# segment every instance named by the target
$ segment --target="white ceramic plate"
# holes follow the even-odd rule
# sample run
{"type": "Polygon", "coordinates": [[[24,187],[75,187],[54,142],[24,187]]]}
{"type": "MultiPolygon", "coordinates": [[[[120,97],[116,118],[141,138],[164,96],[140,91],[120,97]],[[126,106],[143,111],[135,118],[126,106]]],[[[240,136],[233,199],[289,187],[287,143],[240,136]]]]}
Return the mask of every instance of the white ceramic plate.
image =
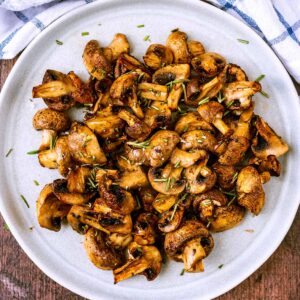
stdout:
{"type": "Polygon", "coordinates": [[[93,299],[205,299],[216,297],[234,287],[258,268],[275,251],[290,227],[298,206],[300,190],[298,181],[300,177],[299,158],[300,129],[298,97],[287,73],[275,55],[261,39],[243,24],[227,14],[200,1],[120,1],[99,1],[81,8],[60,19],[39,35],[23,53],[13,69],[2,91],[0,105],[0,154],[1,160],[0,179],[1,211],[14,236],[27,254],[46,274],[62,285],[83,296],[93,299]],[[32,117],[37,109],[44,107],[43,101],[37,100],[30,102],[32,86],[39,84],[46,69],[51,68],[66,72],[73,70],[84,78],[88,78],[81,57],[84,46],[89,39],[98,39],[103,46],[108,44],[116,32],[126,33],[131,43],[133,55],[141,58],[150,43],[142,39],[149,34],[152,42],[164,43],[171,29],[178,28],[186,32],[190,38],[202,41],[207,50],[221,53],[230,61],[243,66],[251,80],[264,73],[263,88],[271,95],[269,100],[260,95],[255,96],[256,109],[291,146],[291,151],[282,160],[283,172],[281,177],[273,179],[265,187],[267,201],[262,213],[257,217],[247,216],[241,225],[227,232],[214,235],[215,243],[214,251],[205,261],[205,273],[180,275],[182,264],[169,262],[155,281],[148,283],[142,275],[113,286],[112,272],[98,270],[88,260],[82,245],[82,237],[66,226],[58,234],[38,227],[35,212],[35,202],[43,185],[58,177],[58,172],[41,168],[35,156],[26,155],[26,152],[37,148],[41,139],[41,134],[33,130],[31,123],[32,117]],[[30,205],[29,210],[20,198],[20,193],[25,196],[30,205]],[[237,37],[251,41],[248,45],[238,43],[237,37]],[[5,159],[5,153],[11,148],[15,150],[5,159]],[[91,33],[86,37],[80,36],[85,30],[91,33]],[[32,180],[38,180],[42,186],[35,186],[32,180]],[[56,39],[63,41],[62,47],[56,44],[56,39]],[[137,24],[145,24],[145,28],[137,28],[137,24]],[[253,233],[246,232],[245,229],[254,229],[253,233]],[[222,269],[217,268],[220,264],[224,265],[222,269]],[[28,229],[34,225],[33,231],[28,229]]]}

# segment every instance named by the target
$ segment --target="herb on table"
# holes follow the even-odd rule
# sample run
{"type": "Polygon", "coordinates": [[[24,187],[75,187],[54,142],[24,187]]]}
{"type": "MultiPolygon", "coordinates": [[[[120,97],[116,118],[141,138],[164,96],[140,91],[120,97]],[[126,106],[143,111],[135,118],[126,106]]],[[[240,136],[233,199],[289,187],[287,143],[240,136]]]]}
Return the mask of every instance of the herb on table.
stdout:
{"type": "Polygon", "coordinates": [[[217,267],[220,269],[225,265],[223,264],[222,264],[217,267]]]}
{"type": "Polygon", "coordinates": [[[59,45],[63,45],[63,42],[59,41],[61,40],[56,40],[56,44],[59,45]]]}
{"type": "Polygon", "coordinates": [[[150,35],[146,35],[143,40],[146,41],[147,41],[151,42],[150,37],[150,35]]]}
{"type": "Polygon", "coordinates": [[[241,39],[237,39],[240,43],[247,44],[251,43],[247,40],[241,39]]]}
{"type": "Polygon", "coordinates": [[[32,226],[28,228],[30,229],[28,230],[32,231],[34,228],[34,226],[32,226]]]}
{"type": "Polygon", "coordinates": [[[243,231],[250,233],[253,233],[255,231],[252,229],[247,229],[243,231]]]}
{"type": "Polygon", "coordinates": [[[13,148],[9,149],[5,156],[6,157],[8,157],[11,153],[13,150],[13,148]]]}
{"type": "Polygon", "coordinates": [[[33,180],[34,184],[37,186],[39,186],[39,182],[37,180],[33,180]]]}
{"type": "Polygon", "coordinates": [[[30,207],[25,197],[21,194],[20,196],[23,201],[28,208],[30,208],[30,207]]]}
{"type": "Polygon", "coordinates": [[[88,36],[89,34],[89,32],[83,32],[82,31],[81,36],[88,36]]]}
{"type": "Polygon", "coordinates": [[[142,28],[146,26],[143,24],[139,24],[141,25],[137,25],[137,28],[142,28]]]}
{"type": "Polygon", "coordinates": [[[185,270],[183,268],[180,274],[180,276],[183,276],[185,272],[185,270]]]}

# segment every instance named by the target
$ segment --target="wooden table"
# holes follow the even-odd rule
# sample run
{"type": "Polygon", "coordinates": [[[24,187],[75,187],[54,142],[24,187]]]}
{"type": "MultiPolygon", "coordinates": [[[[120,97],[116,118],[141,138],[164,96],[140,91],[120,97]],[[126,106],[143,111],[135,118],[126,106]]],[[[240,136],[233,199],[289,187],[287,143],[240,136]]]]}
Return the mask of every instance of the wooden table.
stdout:
{"type": "MultiPolygon", "coordinates": [[[[259,268],[256,272],[238,286],[227,293],[217,298],[219,300],[231,300],[236,299],[255,300],[263,299],[282,300],[295,300],[300,298],[300,212],[299,210],[292,226],[284,240],[280,246],[264,265],[259,268]]],[[[22,250],[12,235],[5,227],[1,216],[0,223],[0,238],[1,242],[0,257],[0,299],[7,300],[15,299],[20,300],[42,299],[48,300],[53,299],[57,300],[62,299],[67,300],[84,299],[64,288],[49,278],[40,270],[36,267],[22,250]]],[[[12,60],[0,61],[0,88],[2,87],[8,74],[17,59],[12,60]]],[[[298,198],[300,195],[294,195],[298,198]]],[[[299,84],[297,88],[299,92],[299,84]]]]}

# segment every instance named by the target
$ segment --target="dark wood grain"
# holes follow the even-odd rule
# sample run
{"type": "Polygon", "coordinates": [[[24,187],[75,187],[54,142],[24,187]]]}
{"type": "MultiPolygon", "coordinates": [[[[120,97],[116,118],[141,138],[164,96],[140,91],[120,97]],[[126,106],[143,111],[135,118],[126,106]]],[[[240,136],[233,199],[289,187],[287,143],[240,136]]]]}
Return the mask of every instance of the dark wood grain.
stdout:
{"type": "MultiPolygon", "coordinates": [[[[264,265],[259,268],[256,272],[234,289],[217,298],[219,300],[248,299],[262,300],[266,299],[283,300],[295,300],[300,298],[300,241],[299,237],[300,231],[300,210],[298,213],[292,226],[284,240],[280,246],[264,265]]],[[[10,231],[5,229],[4,222],[1,216],[0,221],[0,239],[1,243],[0,252],[0,299],[10,300],[13,299],[22,300],[41,299],[50,300],[54,299],[75,300],[84,299],[62,287],[48,277],[34,265],[22,250],[15,240],[10,231]]],[[[5,80],[16,60],[8,60],[4,61],[0,61],[0,89],[3,85],[5,80]]]]}

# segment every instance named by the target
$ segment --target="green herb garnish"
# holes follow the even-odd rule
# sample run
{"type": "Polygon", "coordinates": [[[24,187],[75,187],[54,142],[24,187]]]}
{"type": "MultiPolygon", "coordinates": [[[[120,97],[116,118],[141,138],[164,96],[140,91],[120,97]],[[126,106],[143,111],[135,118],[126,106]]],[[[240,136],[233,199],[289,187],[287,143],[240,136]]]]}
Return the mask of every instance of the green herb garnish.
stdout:
{"type": "Polygon", "coordinates": [[[174,168],[176,168],[180,167],[181,161],[179,160],[175,163],[174,168]]]}
{"type": "Polygon", "coordinates": [[[176,203],[174,206],[172,214],[170,218],[170,221],[172,221],[174,217],[174,216],[179,204],[183,201],[185,200],[188,195],[188,193],[185,193],[176,203]]]}
{"type": "Polygon", "coordinates": [[[26,153],[29,155],[34,155],[39,153],[41,151],[37,150],[33,150],[26,153]]]}
{"type": "Polygon", "coordinates": [[[220,90],[217,96],[217,101],[220,103],[224,102],[222,101],[225,100],[225,97],[223,97],[221,92],[220,90]]]}
{"type": "Polygon", "coordinates": [[[83,32],[82,31],[81,36],[88,36],[89,34],[89,32],[83,32]]]}
{"type": "Polygon", "coordinates": [[[156,178],[155,177],[154,182],[167,182],[168,178],[156,178]]]}
{"type": "Polygon", "coordinates": [[[148,139],[147,141],[139,142],[136,141],[132,142],[127,142],[127,144],[136,148],[149,148],[150,142],[148,139]]]}
{"type": "Polygon", "coordinates": [[[185,272],[185,270],[183,268],[180,274],[180,276],[183,276],[185,272]]]}
{"type": "Polygon", "coordinates": [[[260,95],[261,93],[264,97],[269,98],[269,95],[264,91],[260,91],[260,95]]]}
{"type": "Polygon", "coordinates": [[[146,26],[143,24],[139,24],[141,25],[137,25],[137,28],[142,28],[146,26]]]}
{"type": "Polygon", "coordinates": [[[223,264],[222,264],[217,267],[220,269],[225,265],[223,264]]]}
{"type": "Polygon", "coordinates": [[[235,172],[235,173],[232,178],[231,183],[232,184],[236,181],[238,176],[238,172],[235,172]]]}
{"type": "Polygon", "coordinates": [[[8,226],[5,222],[3,226],[4,228],[4,230],[9,231],[10,231],[8,226]]]}
{"type": "Polygon", "coordinates": [[[26,199],[23,195],[20,195],[21,198],[27,207],[30,208],[30,207],[26,199]]]}
{"type": "Polygon", "coordinates": [[[120,157],[124,160],[130,164],[130,160],[124,156],[121,155],[120,157]]]}
{"type": "Polygon", "coordinates": [[[57,138],[57,136],[53,138],[53,136],[51,136],[50,141],[50,150],[53,150],[56,144],[57,138]]]}
{"type": "Polygon", "coordinates": [[[198,105],[201,105],[206,103],[210,101],[210,99],[211,98],[207,97],[205,98],[204,98],[198,102],[198,105]]]}
{"type": "Polygon", "coordinates": [[[144,41],[148,41],[151,42],[150,37],[150,35],[148,35],[143,38],[144,41]]]}
{"type": "Polygon", "coordinates": [[[38,181],[37,180],[33,180],[34,184],[37,186],[39,186],[40,185],[38,181]]]}
{"type": "Polygon", "coordinates": [[[247,40],[241,39],[237,39],[240,43],[247,44],[251,43],[247,40]]]}
{"type": "Polygon", "coordinates": [[[56,44],[59,45],[63,45],[63,42],[62,42],[58,40],[56,40],[56,44]]]}
{"type": "Polygon", "coordinates": [[[13,148],[9,149],[5,156],[6,157],[8,157],[11,153],[13,150],[13,148]]]}
{"type": "Polygon", "coordinates": [[[255,79],[255,82],[258,82],[262,80],[263,78],[264,80],[265,75],[263,74],[259,76],[255,79]]]}

